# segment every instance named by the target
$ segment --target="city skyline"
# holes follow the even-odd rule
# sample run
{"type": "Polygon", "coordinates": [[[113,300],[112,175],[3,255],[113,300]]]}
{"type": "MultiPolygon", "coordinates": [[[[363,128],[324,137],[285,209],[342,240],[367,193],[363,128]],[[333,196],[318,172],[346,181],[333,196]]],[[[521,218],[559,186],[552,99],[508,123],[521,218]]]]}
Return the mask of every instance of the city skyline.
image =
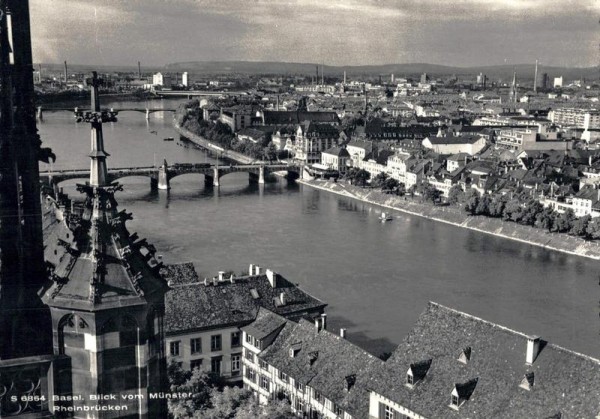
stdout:
{"type": "Polygon", "coordinates": [[[435,1],[330,1],[305,0],[270,2],[259,0],[249,3],[234,1],[220,2],[208,0],[134,1],[53,0],[49,9],[47,0],[31,0],[33,56],[35,62],[53,62],[92,63],[102,65],[135,64],[139,59],[147,65],[156,66],[185,61],[237,61],[319,62],[331,65],[349,65],[412,63],[428,63],[463,67],[489,65],[529,63],[539,59],[542,66],[591,67],[599,63],[596,41],[598,1],[574,0],[567,2],[532,0],[524,1],[462,0],[449,5],[435,1]]]}

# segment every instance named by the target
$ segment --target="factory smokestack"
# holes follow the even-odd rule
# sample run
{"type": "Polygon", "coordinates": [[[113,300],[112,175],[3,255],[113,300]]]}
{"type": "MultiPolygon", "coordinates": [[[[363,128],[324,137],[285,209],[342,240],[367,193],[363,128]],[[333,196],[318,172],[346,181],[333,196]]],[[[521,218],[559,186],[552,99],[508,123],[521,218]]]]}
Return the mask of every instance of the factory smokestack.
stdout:
{"type": "Polygon", "coordinates": [[[65,85],[67,84],[68,76],[68,70],[67,61],[64,61],[64,79],[65,85]]]}
{"type": "Polygon", "coordinates": [[[142,78],[141,73],[141,64],[139,60],[138,63],[138,79],[141,79],[142,78]]]}
{"type": "Polygon", "coordinates": [[[534,93],[537,93],[537,88],[538,70],[538,60],[536,59],[534,76],[533,89],[534,93]]]}

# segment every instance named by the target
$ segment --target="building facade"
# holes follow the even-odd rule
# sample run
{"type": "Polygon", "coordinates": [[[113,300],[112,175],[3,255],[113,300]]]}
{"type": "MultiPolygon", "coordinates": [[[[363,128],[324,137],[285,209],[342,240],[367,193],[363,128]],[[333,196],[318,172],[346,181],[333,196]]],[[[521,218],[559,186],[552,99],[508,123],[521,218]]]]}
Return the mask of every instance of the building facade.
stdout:
{"type": "Polygon", "coordinates": [[[214,373],[231,382],[241,382],[242,333],[241,328],[254,321],[261,307],[269,309],[285,318],[297,319],[303,316],[311,317],[318,316],[323,312],[326,305],[303,291],[280,275],[268,269],[264,273],[259,266],[251,265],[249,269],[249,275],[240,277],[220,272],[218,276],[211,279],[200,280],[192,264],[167,266],[163,270],[163,275],[170,280],[172,290],[166,295],[165,334],[165,344],[169,361],[178,363],[184,370],[192,370],[198,368],[214,373]]]}

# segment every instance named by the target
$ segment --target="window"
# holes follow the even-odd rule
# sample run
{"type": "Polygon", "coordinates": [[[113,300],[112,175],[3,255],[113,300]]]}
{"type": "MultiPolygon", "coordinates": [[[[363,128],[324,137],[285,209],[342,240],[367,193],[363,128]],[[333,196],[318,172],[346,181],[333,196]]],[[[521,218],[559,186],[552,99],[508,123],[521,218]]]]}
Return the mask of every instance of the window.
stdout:
{"type": "Polygon", "coordinates": [[[256,381],[256,374],[254,370],[250,368],[246,368],[246,378],[253,383],[257,382],[256,381]]]}
{"type": "Polygon", "coordinates": [[[191,353],[194,354],[201,353],[202,351],[201,338],[192,338],[194,339],[190,339],[190,341],[191,353]]]}
{"type": "Polygon", "coordinates": [[[236,331],[231,333],[231,347],[237,347],[241,346],[240,331],[236,331]]]}
{"type": "Polygon", "coordinates": [[[395,415],[394,417],[395,412],[393,408],[389,406],[386,405],[384,411],[385,416],[383,417],[386,419],[394,419],[395,415]]]}
{"type": "Polygon", "coordinates": [[[262,375],[260,375],[260,387],[268,391],[269,391],[269,380],[266,376],[262,375]]]}
{"type": "Polygon", "coordinates": [[[245,349],[245,356],[248,361],[252,363],[254,362],[254,355],[252,351],[246,348],[245,349]]]}
{"type": "Polygon", "coordinates": [[[180,341],[172,341],[174,342],[170,342],[170,355],[173,356],[179,356],[180,354],[180,341]]]}
{"type": "Polygon", "coordinates": [[[279,371],[279,379],[285,383],[288,383],[288,375],[281,371],[279,371]]]}
{"type": "Polygon", "coordinates": [[[222,348],[221,339],[221,335],[214,335],[212,336],[211,337],[211,351],[220,351],[222,348]]]}
{"type": "Polygon", "coordinates": [[[414,383],[414,379],[412,374],[407,374],[407,378],[406,383],[409,385],[413,385],[414,383]]]}
{"type": "MultiPolygon", "coordinates": [[[[335,412],[333,413],[339,416],[343,415],[343,411],[337,404],[333,403],[333,407],[332,411],[335,412]]],[[[387,416],[386,417],[387,419],[387,416]]]]}
{"type": "Polygon", "coordinates": [[[459,407],[459,397],[456,395],[452,394],[451,397],[451,406],[459,407]]]}
{"type": "Polygon", "coordinates": [[[221,357],[216,357],[211,359],[211,372],[218,375],[221,375],[221,357]]]}
{"type": "Polygon", "coordinates": [[[304,385],[298,381],[296,379],[295,382],[295,388],[296,388],[298,392],[303,393],[304,391],[304,385]]]}
{"type": "Polygon", "coordinates": [[[202,368],[202,359],[196,359],[190,361],[190,368],[192,371],[197,368],[201,370],[202,368]]]}
{"type": "Polygon", "coordinates": [[[297,412],[302,412],[303,410],[303,402],[300,398],[296,398],[295,404],[295,408],[297,412]]]}
{"type": "Polygon", "coordinates": [[[246,333],[246,343],[250,344],[251,345],[253,344],[253,340],[252,336],[246,333]]]}
{"type": "Polygon", "coordinates": [[[241,366],[241,356],[240,354],[236,354],[231,356],[231,369],[232,375],[239,375],[241,366]]]}
{"type": "Polygon", "coordinates": [[[313,398],[318,402],[322,404],[323,404],[325,399],[323,395],[317,391],[315,390],[313,390],[313,398]]]}
{"type": "Polygon", "coordinates": [[[263,369],[267,370],[268,369],[268,365],[264,360],[260,359],[259,360],[259,364],[261,369],[263,369]]]}

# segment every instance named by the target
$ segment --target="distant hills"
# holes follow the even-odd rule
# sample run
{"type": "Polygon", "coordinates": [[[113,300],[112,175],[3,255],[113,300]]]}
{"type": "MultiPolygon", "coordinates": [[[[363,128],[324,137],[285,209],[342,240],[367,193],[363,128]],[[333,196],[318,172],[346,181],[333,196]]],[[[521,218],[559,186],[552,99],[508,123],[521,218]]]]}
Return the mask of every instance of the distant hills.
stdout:
{"type": "MultiPolygon", "coordinates": [[[[324,66],[325,75],[342,76],[344,71],[350,76],[376,76],[380,75],[388,77],[393,73],[395,77],[414,76],[424,73],[434,76],[474,76],[480,73],[486,74],[492,81],[501,78],[512,77],[512,73],[516,70],[519,80],[533,79],[535,64],[499,65],[491,66],[461,67],[447,66],[423,63],[367,65],[357,66],[324,66]]],[[[185,71],[197,74],[216,74],[237,73],[242,74],[311,75],[316,74],[316,63],[294,63],[259,61],[211,61],[203,62],[195,61],[187,62],[172,63],[165,66],[166,71],[180,72],[185,71]]],[[[538,65],[538,74],[541,80],[542,73],[547,73],[551,77],[563,75],[568,80],[585,78],[590,79],[598,79],[600,75],[600,67],[578,68],[572,68],[538,65]]]]}
{"type": "MultiPolygon", "coordinates": [[[[534,73],[535,63],[524,64],[465,67],[448,66],[423,63],[370,65],[352,66],[324,66],[325,77],[330,76],[342,77],[345,70],[349,78],[363,76],[376,77],[380,75],[387,81],[392,73],[397,77],[415,77],[423,73],[436,77],[455,75],[461,79],[465,78],[472,79],[480,73],[486,74],[491,81],[495,81],[499,79],[509,80],[512,76],[513,71],[517,72],[518,80],[532,81],[534,73]]],[[[142,62],[142,71],[145,73],[161,71],[166,72],[182,72],[186,71],[193,75],[226,74],[241,74],[252,75],[261,74],[284,75],[307,75],[311,76],[316,74],[316,63],[297,63],[258,61],[192,61],[172,63],[162,66],[145,66],[142,62]]],[[[566,81],[580,79],[598,80],[600,76],[600,67],[586,67],[588,68],[547,66],[540,64],[538,68],[539,83],[543,73],[547,73],[551,78],[563,75],[566,81]]],[[[120,71],[137,73],[137,66],[126,65],[118,66],[108,66],[88,64],[69,64],[69,72],[89,72],[95,69],[100,72],[120,71]]],[[[42,64],[46,70],[62,72],[64,68],[62,64],[42,64]]]]}

